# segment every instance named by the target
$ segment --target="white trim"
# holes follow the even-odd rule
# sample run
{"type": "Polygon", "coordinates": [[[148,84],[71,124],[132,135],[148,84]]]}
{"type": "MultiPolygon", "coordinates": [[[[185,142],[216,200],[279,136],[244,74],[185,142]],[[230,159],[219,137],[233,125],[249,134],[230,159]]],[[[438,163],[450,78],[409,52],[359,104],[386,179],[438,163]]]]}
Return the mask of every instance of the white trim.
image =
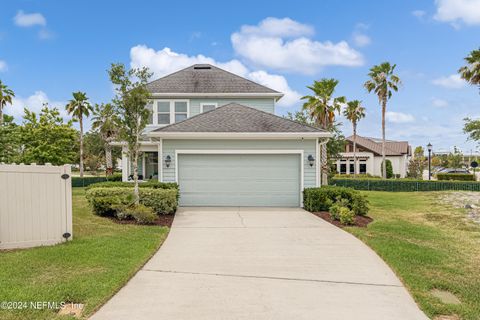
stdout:
{"type": "Polygon", "coordinates": [[[160,139],[159,143],[158,144],[158,165],[157,163],[158,169],[158,180],[159,182],[163,182],[163,139],[160,139]]]}
{"type": "Polygon", "coordinates": [[[145,134],[148,136],[153,137],[160,137],[172,139],[256,139],[260,138],[271,139],[283,139],[306,138],[327,138],[332,136],[332,134],[328,132],[161,132],[163,131],[156,132],[152,131],[145,134]]]}
{"type": "Polygon", "coordinates": [[[315,167],[316,165],[315,172],[316,177],[315,181],[316,187],[318,187],[320,186],[319,161],[319,140],[317,137],[316,141],[315,152],[315,167]]]}
{"type": "Polygon", "coordinates": [[[278,100],[285,95],[282,93],[151,93],[152,98],[153,97],[195,97],[195,98],[200,97],[224,97],[233,98],[240,97],[238,98],[245,97],[265,97],[263,98],[276,97],[278,100]]]}
{"type": "Polygon", "coordinates": [[[218,103],[216,102],[210,102],[212,103],[207,102],[203,102],[201,103],[200,104],[200,113],[203,113],[204,112],[203,108],[204,110],[204,105],[214,105],[216,110],[217,107],[218,109],[218,103]]]}
{"type": "Polygon", "coordinates": [[[191,149],[176,149],[174,161],[175,161],[175,182],[178,183],[178,170],[179,166],[178,161],[178,155],[181,154],[296,154],[300,155],[300,192],[299,196],[300,202],[300,207],[303,207],[303,201],[304,179],[304,165],[305,161],[304,156],[304,150],[298,149],[277,150],[261,149],[248,150],[236,149],[223,149],[207,150],[197,149],[199,150],[191,149]]]}

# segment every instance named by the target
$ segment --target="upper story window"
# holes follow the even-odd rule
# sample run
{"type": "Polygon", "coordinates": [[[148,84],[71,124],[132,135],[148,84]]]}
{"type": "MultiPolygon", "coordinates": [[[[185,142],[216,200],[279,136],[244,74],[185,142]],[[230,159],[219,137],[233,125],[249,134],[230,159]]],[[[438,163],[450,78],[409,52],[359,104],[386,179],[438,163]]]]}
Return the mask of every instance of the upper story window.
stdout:
{"type": "Polygon", "coordinates": [[[161,126],[175,123],[187,119],[189,114],[189,100],[155,100],[151,103],[147,104],[147,108],[152,111],[152,114],[148,125],[156,125],[161,126]]]}
{"type": "Polygon", "coordinates": [[[218,107],[217,103],[201,103],[201,109],[200,111],[201,113],[213,110],[218,107]]]}

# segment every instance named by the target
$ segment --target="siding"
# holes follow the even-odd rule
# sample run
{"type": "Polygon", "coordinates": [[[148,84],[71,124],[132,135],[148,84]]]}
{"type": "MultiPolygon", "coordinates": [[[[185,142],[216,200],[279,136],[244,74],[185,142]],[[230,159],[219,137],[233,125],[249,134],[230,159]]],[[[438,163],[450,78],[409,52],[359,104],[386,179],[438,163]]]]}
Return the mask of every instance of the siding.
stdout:
{"type": "Polygon", "coordinates": [[[216,98],[198,98],[190,99],[190,117],[199,114],[201,109],[201,103],[217,103],[219,107],[233,102],[254,108],[256,109],[274,114],[275,113],[274,104],[274,98],[228,98],[224,99],[216,98]]]}
{"type": "Polygon", "coordinates": [[[232,150],[260,150],[264,149],[269,150],[304,150],[304,157],[303,161],[304,169],[304,187],[316,187],[316,166],[310,167],[307,158],[310,154],[316,157],[315,152],[316,139],[300,139],[298,140],[163,140],[163,155],[161,159],[163,167],[163,182],[175,182],[175,170],[176,166],[175,149],[190,150],[217,150],[221,149],[232,150]],[[166,168],[163,161],[168,154],[172,157],[172,162],[169,168],[166,168]]]}

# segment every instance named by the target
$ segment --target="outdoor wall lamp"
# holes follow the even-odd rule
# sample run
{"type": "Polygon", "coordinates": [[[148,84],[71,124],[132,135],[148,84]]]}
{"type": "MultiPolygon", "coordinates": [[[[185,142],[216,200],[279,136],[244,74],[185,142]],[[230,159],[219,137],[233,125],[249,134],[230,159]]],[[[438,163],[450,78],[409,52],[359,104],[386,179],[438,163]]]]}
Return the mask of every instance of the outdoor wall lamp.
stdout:
{"type": "Polygon", "coordinates": [[[315,162],[315,158],[311,155],[308,155],[307,159],[309,162],[309,164],[312,168],[315,162]]]}
{"type": "Polygon", "coordinates": [[[172,162],[171,157],[172,156],[168,155],[165,157],[165,161],[164,159],[166,167],[169,168],[171,163],[172,162]]]}

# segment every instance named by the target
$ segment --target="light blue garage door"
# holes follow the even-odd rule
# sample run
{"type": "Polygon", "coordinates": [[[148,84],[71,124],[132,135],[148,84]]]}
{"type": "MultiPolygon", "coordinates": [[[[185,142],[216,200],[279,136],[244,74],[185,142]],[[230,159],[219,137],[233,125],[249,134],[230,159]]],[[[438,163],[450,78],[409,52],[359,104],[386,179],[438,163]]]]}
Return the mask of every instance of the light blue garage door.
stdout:
{"type": "Polygon", "coordinates": [[[283,206],[298,207],[300,203],[300,156],[296,154],[249,154],[245,155],[229,154],[180,154],[178,161],[178,180],[180,187],[180,206],[283,206]]]}

